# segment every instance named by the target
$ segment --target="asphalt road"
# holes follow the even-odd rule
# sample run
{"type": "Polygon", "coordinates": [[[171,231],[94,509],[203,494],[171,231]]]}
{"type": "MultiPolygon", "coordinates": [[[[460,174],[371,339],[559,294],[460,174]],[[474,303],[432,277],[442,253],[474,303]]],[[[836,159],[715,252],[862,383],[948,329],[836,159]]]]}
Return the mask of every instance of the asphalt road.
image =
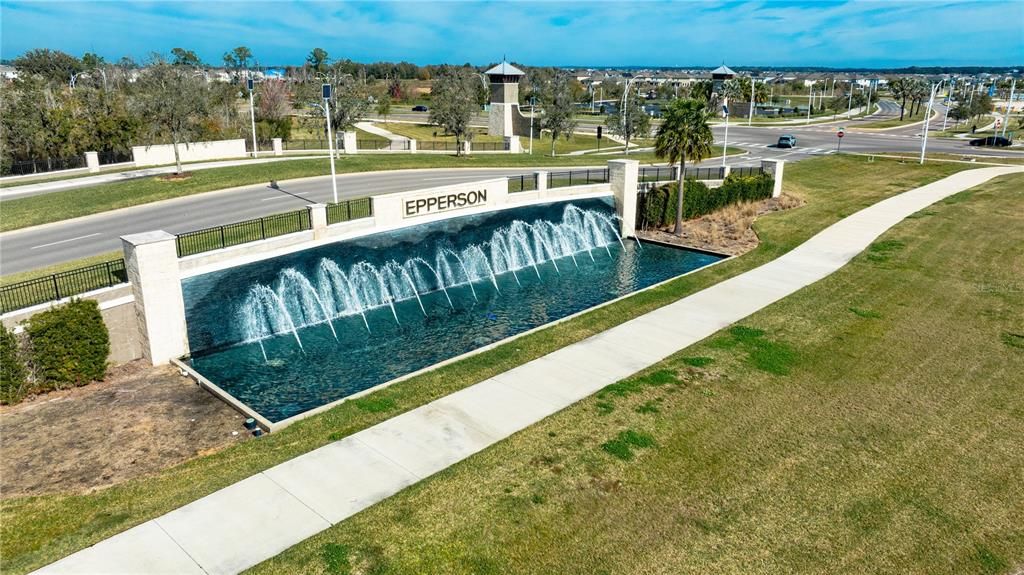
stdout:
{"type": "MultiPolygon", "coordinates": [[[[178,233],[298,209],[310,203],[332,201],[328,176],[289,183],[283,182],[279,191],[260,185],[196,195],[0,234],[0,273],[8,274],[120,249],[120,235],[156,230],[178,233]]],[[[848,127],[841,147],[843,152],[919,152],[921,144],[921,125],[882,131],[859,131],[854,120],[826,125],[754,127],[731,125],[729,129],[729,146],[746,150],[749,154],[728,158],[730,165],[759,165],[760,159],[781,159],[792,161],[835,153],[838,139],[835,134],[838,124],[848,127]],[[799,138],[795,149],[777,149],[774,144],[783,132],[799,138]]],[[[532,173],[532,169],[451,169],[384,172],[338,176],[339,198],[349,198],[426,188],[495,177],[532,173]]],[[[1024,157],[1021,151],[981,149],[970,147],[965,140],[929,138],[928,152],[1024,157]]],[[[722,142],[725,127],[714,127],[716,141],[722,142]]],[[[893,113],[891,107],[883,110],[883,115],[893,113]]],[[[600,156],[595,156],[595,164],[603,163],[600,156]]],[[[932,121],[936,130],[942,123],[932,121]]],[[[876,115],[871,120],[884,119],[876,115]]]]}

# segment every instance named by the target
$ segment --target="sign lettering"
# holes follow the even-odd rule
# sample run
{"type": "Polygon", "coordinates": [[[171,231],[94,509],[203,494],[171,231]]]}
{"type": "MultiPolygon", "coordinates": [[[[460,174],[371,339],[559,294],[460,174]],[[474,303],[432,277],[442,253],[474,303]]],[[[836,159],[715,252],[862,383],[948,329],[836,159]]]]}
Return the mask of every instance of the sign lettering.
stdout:
{"type": "Polygon", "coordinates": [[[486,204],[487,200],[487,190],[468,191],[444,193],[432,196],[405,199],[403,203],[403,217],[415,217],[486,204]]]}

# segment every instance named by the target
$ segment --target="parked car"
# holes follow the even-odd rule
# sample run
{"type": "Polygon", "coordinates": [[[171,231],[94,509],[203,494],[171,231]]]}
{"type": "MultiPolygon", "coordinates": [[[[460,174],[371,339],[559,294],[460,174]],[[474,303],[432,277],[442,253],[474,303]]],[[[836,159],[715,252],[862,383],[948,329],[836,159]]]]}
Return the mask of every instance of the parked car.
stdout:
{"type": "Polygon", "coordinates": [[[428,111],[428,107],[424,105],[417,105],[412,108],[413,113],[414,112],[426,112],[428,111]]]}
{"type": "Polygon", "coordinates": [[[797,139],[794,135],[787,134],[780,137],[777,143],[777,148],[792,148],[796,147],[797,139]]]}
{"type": "Polygon", "coordinates": [[[989,137],[974,139],[969,142],[969,145],[974,146],[989,146],[1006,147],[1012,145],[1012,142],[1008,138],[995,136],[991,136],[989,137]]]}

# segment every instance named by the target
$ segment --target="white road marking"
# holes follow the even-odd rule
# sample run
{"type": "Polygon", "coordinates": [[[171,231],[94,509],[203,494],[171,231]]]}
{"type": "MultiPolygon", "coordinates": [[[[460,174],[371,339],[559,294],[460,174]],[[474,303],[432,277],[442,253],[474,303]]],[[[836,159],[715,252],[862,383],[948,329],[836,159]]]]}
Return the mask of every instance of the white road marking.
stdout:
{"type": "Polygon", "coordinates": [[[32,250],[42,248],[48,247],[92,237],[102,235],[98,232],[78,237],[59,241],[41,245],[31,247],[32,250]]]}

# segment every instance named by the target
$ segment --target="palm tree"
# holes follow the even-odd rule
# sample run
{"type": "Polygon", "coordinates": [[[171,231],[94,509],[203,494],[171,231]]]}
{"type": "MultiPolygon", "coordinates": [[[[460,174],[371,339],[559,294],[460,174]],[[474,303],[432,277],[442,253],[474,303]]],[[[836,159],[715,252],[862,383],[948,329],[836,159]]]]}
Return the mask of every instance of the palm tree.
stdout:
{"type": "Polygon", "coordinates": [[[663,122],[657,134],[655,145],[655,155],[660,158],[667,158],[670,164],[680,162],[679,173],[676,216],[674,234],[681,234],[684,199],[685,164],[688,157],[697,163],[711,154],[711,149],[714,139],[709,123],[713,113],[703,100],[689,98],[674,100],[668,107],[663,117],[663,122]]]}

